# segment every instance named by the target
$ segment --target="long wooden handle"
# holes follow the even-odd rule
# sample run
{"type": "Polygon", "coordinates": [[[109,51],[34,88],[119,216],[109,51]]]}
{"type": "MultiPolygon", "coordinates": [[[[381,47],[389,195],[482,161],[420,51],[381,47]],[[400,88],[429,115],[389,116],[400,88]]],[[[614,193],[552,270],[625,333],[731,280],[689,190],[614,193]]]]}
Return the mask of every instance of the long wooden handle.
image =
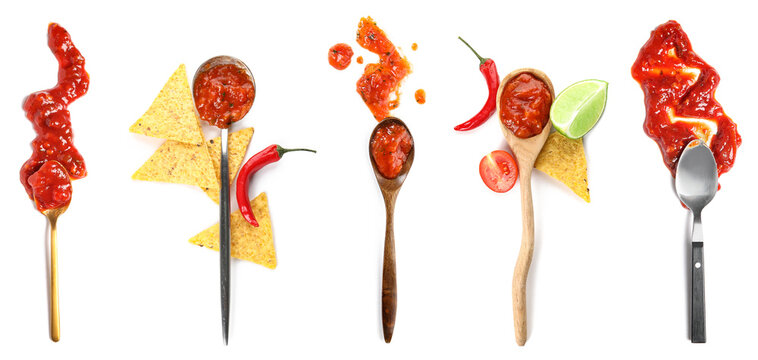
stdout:
{"type": "Polygon", "coordinates": [[[50,219],[50,300],[50,334],[52,342],[58,342],[60,338],[60,321],[59,312],[58,289],[58,274],[57,251],[57,219],[50,219]]]}
{"type": "Polygon", "coordinates": [[[395,322],[397,305],[396,263],[394,235],[394,212],[395,194],[385,194],[386,218],[386,222],[384,254],[383,268],[382,289],[382,319],[384,339],[386,343],[390,343],[393,334],[395,322]]]}
{"type": "Polygon", "coordinates": [[[526,289],[528,272],[531,264],[534,247],[534,217],[531,190],[531,168],[521,170],[520,177],[521,200],[522,210],[522,240],[514,272],[512,287],[513,307],[514,325],[516,342],[519,346],[523,346],[527,339],[526,289]]]}

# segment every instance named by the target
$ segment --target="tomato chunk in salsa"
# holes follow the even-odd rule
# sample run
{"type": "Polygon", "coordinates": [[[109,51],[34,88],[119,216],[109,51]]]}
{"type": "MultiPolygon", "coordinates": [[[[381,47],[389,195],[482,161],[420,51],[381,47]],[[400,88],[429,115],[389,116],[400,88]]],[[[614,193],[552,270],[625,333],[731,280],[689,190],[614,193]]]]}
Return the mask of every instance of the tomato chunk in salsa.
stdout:
{"type": "Polygon", "coordinates": [[[689,142],[700,138],[708,144],[716,160],[719,176],[733,167],[737,149],[742,141],[735,123],[725,114],[721,105],[715,98],[714,94],[720,81],[718,73],[694,52],[688,37],[677,22],[672,20],[657,27],[641,49],[631,71],[633,77],[640,85],[645,95],[646,115],[644,126],[644,132],[658,144],[665,164],[674,177],[679,158],[689,142]]]}
{"type": "Polygon", "coordinates": [[[397,177],[401,171],[413,146],[413,140],[407,129],[400,124],[391,122],[376,130],[370,144],[371,151],[371,155],[375,162],[378,170],[381,175],[388,179],[393,179],[397,177]]]}
{"type": "Polygon", "coordinates": [[[520,138],[528,138],[540,134],[548,122],[550,109],[552,102],[552,96],[549,88],[543,81],[528,73],[522,73],[508,81],[503,90],[500,100],[500,120],[514,135],[520,138]]]}
{"type": "Polygon", "coordinates": [[[83,158],[74,145],[70,116],[67,106],[72,102],[87,93],[89,82],[89,76],[85,69],[85,59],[74,45],[68,32],[58,24],[52,22],[48,27],[48,45],[59,63],[58,84],[50,89],[33,93],[24,98],[23,107],[26,117],[30,120],[37,135],[31,144],[33,152],[31,157],[23,165],[20,171],[20,180],[30,199],[51,199],[42,202],[43,206],[37,208],[42,211],[56,207],[56,204],[69,203],[71,196],[70,179],[82,179],[88,174],[83,158]],[[69,186],[47,188],[41,185],[51,179],[56,179],[62,172],[69,186]],[[51,173],[37,174],[47,170],[51,173]],[[44,189],[53,189],[47,194],[44,189]]]}
{"type": "Polygon", "coordinates": [[[251,108],[255,97],[255,86],[251,77],[245,70],[234,64],[220,64],[209,68],[199,74],[194,83],[193,93],[196,107],[201,118],[211,125],[221,128],[227,128],[234,122],[243,118],[251,108]]]}
{"type": "Polygon", "coordinates": [[[410,64],[406,58],[400,55],[397,49],[382,30],[378,27],[372,18],[361,18],[358,26],[357,41],[360,46],[380,56],[379,63],[367,64],[361,77],[356,84],[357,91],[374,116],[376,120],[380,121],[390,115],[390,111],[398,107],[399,103],[399,90],[402,80],[411,72],[410,64]],[[390,98],[394,95],[394,99],[390,98]]]}

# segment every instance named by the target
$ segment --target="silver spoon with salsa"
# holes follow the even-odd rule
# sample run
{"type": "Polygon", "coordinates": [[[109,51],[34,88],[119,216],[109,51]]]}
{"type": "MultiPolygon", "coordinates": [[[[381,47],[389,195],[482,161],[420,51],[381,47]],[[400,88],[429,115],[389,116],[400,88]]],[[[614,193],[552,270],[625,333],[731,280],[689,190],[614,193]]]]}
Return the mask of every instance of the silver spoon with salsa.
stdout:
{"type": "Polygon", "coordinates": [[[522,347],[527,339],[526,294],[527,277],[534,249],[534,215],[531,191],[531,175],[535,161],[546,141],[551,129],[549,118],[550,107],[554,98],[554,90],[550,79],[542,72],[535,69],[526,68],[513,71],[502,80],[497,96],[497,110],[500,120],[501,129],[516,158],[519,169],[519,178],[521,193],[522,221],[522,240],[513,278],[512,289],[515,335],[517,344],[522,347]]]}
{"type": "Polygon", "coordinates": [[[396,314],[397,300],[396,266],[394,235],[394,209],[397,195],[411,167],[414,157],[414,142],[411,134],[404,122],[397,118],[389,117],[381,121],[372,132],[369,143],[370,161],[383,196],[386,210],[386,222],[383,267],[382,288],[382,320],[385,343],[390,343],[393,334],[396,314]]]}
{"type": "Polygon", "coordinates": [[[256,93],[255,82],[251,71],[243,62],[236,58],[229,56],[218,56],[208,60],[201,65],[196,72],[193,81],[193,93],[195,104],[201,119],[221,129],[221,150],[220,171],[221,183],[219,207],[220,211],[220,237],[219,241],[222,325],[224,343],[228,345],[230,298],[230,187],[228,156],[228,137],[229,129],[233,123],[242,119],[248,112],[252,106],[256,93]]]}

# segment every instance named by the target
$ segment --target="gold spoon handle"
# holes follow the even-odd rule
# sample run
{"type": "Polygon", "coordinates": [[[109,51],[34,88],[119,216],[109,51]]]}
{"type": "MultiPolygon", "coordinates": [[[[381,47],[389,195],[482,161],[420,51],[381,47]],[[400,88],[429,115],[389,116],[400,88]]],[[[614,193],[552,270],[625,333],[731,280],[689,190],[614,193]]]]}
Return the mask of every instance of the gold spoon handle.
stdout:
{"type": "Polygon", "coordinates": [[[384,339],[386,343],[390,343],[394,330],[396,314],[397,302],[396,265],[394,234],[394,208],[396,192],[385,194],[386,218],[386,222],[382,286],[382,320],[384,339]]]}
{"type": "Polygon", "coordinates": [[[57,250],[57,218],[49,218],[50,226],[50,301],[50,331],[51,341],[58,342],[60,338],[60,322],[59,311],[58,288],[58,273],[57,250]]]}
{"type": "Polygon", "coordinates": [[[527,339],[526,289],[528,272],[531,264],[534,246],[534,218],[531,188],[531,168],[524,169],[520,174],[521,203],[522,207],[522,240],[513,277],[512,290],[514,321],[515,337],[518,345],[523,346],[527,339]]]}

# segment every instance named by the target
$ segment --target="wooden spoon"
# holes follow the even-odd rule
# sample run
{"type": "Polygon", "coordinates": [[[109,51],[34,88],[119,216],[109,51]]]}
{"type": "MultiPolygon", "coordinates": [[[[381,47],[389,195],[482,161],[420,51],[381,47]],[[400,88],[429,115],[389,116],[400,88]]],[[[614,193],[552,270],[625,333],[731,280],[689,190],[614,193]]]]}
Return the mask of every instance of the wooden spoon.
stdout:
{"type": "MultiPolygon", "coordinates": [[[[503,133],[516,158],[519,169],[519,177],[521,193],[522,217],[522,241],[514,272],[512,288],[515,336],[518,345],[523,346],[527,339],[526,294],[527,277],[532,258],[534,247],[534,216],[531,189],[531,175],[535,161],[546,141],[551,129],[551,122],[548,121],[542,132],[529,138],[520,138],[513,134],[503,123],[499,121],[503,133]]],[[[549,89],[552,100],[555,96],[553,86],[549,78],[541,71],[529,68],[521,68],[513,71],[504,77],[500,84],[497,95],[497,113],[499,118],[501,111],[500,99],[506,84],[513,78],[523,73],[528,73],[543,81],[549,89]]]]}
{"type": "Polygon", "coordinates": [[[369,142],[369,151],[372,167],[384,199],[386,211],[386,223],[382,286],[382,320],[385,343],[390,343],[393,334],[396,314],[397,300],[396,267],[394,236],[394,210],[396,197],[413,163],[415,145],[412,145],[401,170],[397,177],[390,179],[384,177],[378,169],[371,148],[371,143],[379,129],[394,123],[404,127],[412,139],[412,135],[403,121],[393,117],[388,117],[381,121],[372,132],[369,142]]]}

